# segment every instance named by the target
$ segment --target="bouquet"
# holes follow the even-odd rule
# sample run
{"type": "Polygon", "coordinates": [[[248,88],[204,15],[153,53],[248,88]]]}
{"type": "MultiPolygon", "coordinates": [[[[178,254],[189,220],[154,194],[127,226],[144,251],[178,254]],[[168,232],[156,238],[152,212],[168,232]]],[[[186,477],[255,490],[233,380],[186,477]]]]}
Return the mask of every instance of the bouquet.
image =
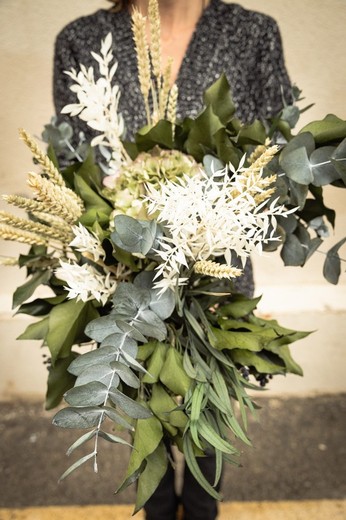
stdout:
{"type": "MultiPolygon", "coordinates": [[[[261,389],[274,374],[302,374],[302,369],[290,356],[289,345],[309,334],[285,328],[275,321],[254,314],[259,300],[234,291],[234,280],[240,276],[250,255],[279,249],[285,265],[304,265],[320,245],[335,217],[334,211],[323,204],[323,186],[346,187],[346,122],[330,114],[322,121],[312,122],[293,137],[290,127],[300,111],[294,103],[270,121],[242,124],[236,117],[227,79],[223,76],[205,92],[205,109],[194,119],[176,120],[177,87],[169,88],[170,64],[162,73],[160,64],[158,11],[156,1],[150,1],[153,33],[150,54],[145,39],[145,20],[138,11],[132,15],[140,81],[146,108],[147,126],[140,130],[132,143],[123,141],[124,123],[117,109],[121,93],[113,80],[116,73],[110,33],[101,43],[100,54],[92,52],[100,72],[96,80],[93,67],[70,71],[77,103],[65,107],[64,112],[82,119],[97,132],[91,143],[70,144],[72,129],[67,123],[46,125],[43,136],[50,143],[46,154],[24,130],[20,133],[42,171],[27,176],[34,198],[6,195],[7,202],[27,211],[26,219],[1,211],[1,237],[31,245],[27,254],[3,261],[27,268],[28,281],[14,292],[13,305],[18,311],[38,318],[18,338],[40,340],[49,351],[46,409],[58,407],[63,396],[68,406],[58,410],[53,423],[61,427],[86,430],[67,451],[69,455],[87,442],[92,448],[66,471],[62,478],[90,460],[96,470],[100,439],[132,447],[129,462],[120,490],[137,481],[136,512],[143,507],[165,474],[168,465],[167,442],[176,445],[184,454],[187,465],[201,486],[218,500],[222,497],[215,489],[225,461],[236,465],[239,453],[234,444],[234,437],[247,444],[247,413],[255,413],[256,405],[248,390],[261,389]],[[215,485],[209,484],[199,469],[198,458],[212,452],[216,457],[215,485]],[[69,164],[59,168],[58,155],[63,155],[69,164]],[[47,289],[47,296],[34,297],[37,289],[47,289]]],[[[324,264],[324,276],[333,284],[339,280],[341,262],[338,252],[346,238],[331,247],[324,264]]]]}

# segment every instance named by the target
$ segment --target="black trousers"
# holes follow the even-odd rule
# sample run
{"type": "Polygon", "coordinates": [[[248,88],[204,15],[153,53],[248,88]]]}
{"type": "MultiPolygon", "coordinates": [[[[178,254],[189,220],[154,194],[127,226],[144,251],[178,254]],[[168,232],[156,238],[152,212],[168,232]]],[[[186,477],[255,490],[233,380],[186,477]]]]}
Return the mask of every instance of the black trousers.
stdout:
{"type": "MultiPolygon", "coordinates": [[[[215,520],[218,513],[218,505],[216,500],[212,497],[200,486],[191,473],[186,464],[185,465],[182,493],[180,499],[175,492],[175,482],[174,469],[170,463],[166,473],[157,489],[144,507],[146,515],[146,520],[176,520],[176,515],[179,502],[182,502],[184,513],[183,520],[215,520]]],[[[208,481],[213,484],[215,476],[215,456],[199,457],[198,462],[202,472],[208,481]]]]}

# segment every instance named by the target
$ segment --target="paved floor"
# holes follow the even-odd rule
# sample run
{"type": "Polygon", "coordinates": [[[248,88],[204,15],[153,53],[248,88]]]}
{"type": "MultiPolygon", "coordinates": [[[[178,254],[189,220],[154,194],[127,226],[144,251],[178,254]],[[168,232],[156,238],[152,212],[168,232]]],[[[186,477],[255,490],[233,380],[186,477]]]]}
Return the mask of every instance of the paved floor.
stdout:
{"type": "MultiPolygon", "coordinates": [[[[254,447],[244,449],[241,458],[242,468],[227,467],[223,479],[223,490],[225,501],[221,506],[220,520],[234,519],[241,520],[346,520],[346,394],[336,394],[301,398],[282,398],[262,397],[257,400],[260,406],[260,422],[251,421],[249,431],[254,447]]],[[[50,519],[75,520],[87,518],[124,520],[130,518],[135,490],[131,489],[116,497],[114,493],[126,467],[128,452],[116,446],[105,443],[100,455],[100,472],[96,476],[87,465],[58,485],[57,480],[71,462],[65,455],[66,448],[77,438],[76,432],[59,429],[51,425],[52,414],[44,411],[41,403],[33,402],[0,403],[0,429],[2,441],[0,445],[0,520],[41,520],[50,519]],[[91,510],[85,506],[94,506],[91,510]]]]}
{"type": "MultiPolygon", "coordinates": [[[[321,500],[322,501],[280,502],[238,502],[221,504],[218,520],[316,520],[346,520],[346,501],[337,500],[333,501],[321,500]]],[[[104,520],[108,519],[117,520],[130,520],[133,507],[124,505],[113,506],[55,507],[12,509],[0,509],[0,520],[90,520],[104,520]]],[[[144,515],[139,513],[134,517],[139,520],[144,520],[144,515]]]]}

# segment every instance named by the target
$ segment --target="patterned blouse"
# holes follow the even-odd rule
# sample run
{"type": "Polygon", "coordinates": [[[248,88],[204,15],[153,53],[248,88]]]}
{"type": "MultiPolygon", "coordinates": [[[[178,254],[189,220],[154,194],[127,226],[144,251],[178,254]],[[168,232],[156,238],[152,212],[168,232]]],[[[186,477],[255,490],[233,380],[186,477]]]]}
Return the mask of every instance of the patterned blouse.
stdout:
{"type": "MultiPolygon", "coordinates": [[[[178,74],[177,83],[179,95],[178,100],[178,117],[195,116],[203,106],[203,92],[224,72],[230,84],[238,117],[245,122],[250,122],[256,118],[265,118],[278,113],[283,106],[283,98],[287,102],[291,102],[291,85],[285,66],[279,29],[275,21],[269,16],[246,9],[237,4],[227,4],[220,0],[211,0],[201,17],[192,36],[178,74]]],[[[118,63],[115,79],[120,88],[121,93],[119,109],[124,118],[128,138],[132,137],[135,131],[145,124],[145,113],[137,76],[136,57],[132,35],[130,14],[125,10],[116,13],[106,10],[99,10],[93,14],[77,19],[65,27],[56,38],[54,65],[54,100],[57,116],[65,105],[76,101],[75,96],[69,88],[72,80],[63,72],[73,67],[78,70],[80,64],[87,66],[96,65],[89,51],[99,52],[101,40],[111,31],[113,38],[113,54],[118,63]]],[[[249,295],[253,292],[252,264],[248,261],[245,275],[237,280],[237,290],[249,295]]],[[[79,119],[60,115],[59,120],[68,120],[76,131],[83,131],[88,138],[92,135],[92,130],[79,119]]]]}

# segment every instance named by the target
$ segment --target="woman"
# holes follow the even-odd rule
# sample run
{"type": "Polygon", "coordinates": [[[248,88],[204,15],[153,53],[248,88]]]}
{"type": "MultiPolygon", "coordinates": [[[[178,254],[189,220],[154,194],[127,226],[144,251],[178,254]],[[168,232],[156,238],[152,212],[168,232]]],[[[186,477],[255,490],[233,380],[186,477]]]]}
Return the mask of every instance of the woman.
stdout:
{"type": "MultiPolygon", "coordinates": [[[[265,118],[278,113],[282,107],[283,99],[290,101],[290,84],[284,63],[279,30],[274,20],[262,14],[247,10],[236,4],[227,4],[220,0],[159,0],[163,61],[169,56],[174,58],[173,79],[178,85],[178,118],[195,115],[201,110],[203,93],[224,71],[231,86],[238,117],[244,121],[249,122],[256,118],[265,118]]],[[[131,29],[130,9],[134,6],[146,14],[149,0],[114,1],[114,7],[110,10],[100,10],[93,14],[76,20],[63,29],[56,40],[54,78],[54,97],[57,115],[66,104],[75,102],[74,94],[69,90],[70,78],[62,72],[82,63],[87,66],[95,64],[89,51],[98,51],[101,40],[111,31],[113,36],[115,58],[118,62],[116,77],[121,93],[119,109],[124,118],[128,137],[145,124],[145,112],[138,81],[136,59],[131,29]]],[[[184,507],[184,520],[214,520],[217,515],[217,506],[214,500],[202,490],[186,468],[181,499],[184,507]]],[[[175,520],[178,501],[174,491],[174,471],[170,468],[158,489],[145,507],[148,520],[175,520]]],[[[237,290],[250,296],[253,291],[253,279],[251,265],[248,261],[244,276],[237,283],[237,290]]],[[[201,460],[201,468],[207,478],[212,482],[215,462],[211,456],[201,460]]],[[[68,121],[76,129],[90,136],[91,131],[79,118],[73,118],[68,121]]]]}

